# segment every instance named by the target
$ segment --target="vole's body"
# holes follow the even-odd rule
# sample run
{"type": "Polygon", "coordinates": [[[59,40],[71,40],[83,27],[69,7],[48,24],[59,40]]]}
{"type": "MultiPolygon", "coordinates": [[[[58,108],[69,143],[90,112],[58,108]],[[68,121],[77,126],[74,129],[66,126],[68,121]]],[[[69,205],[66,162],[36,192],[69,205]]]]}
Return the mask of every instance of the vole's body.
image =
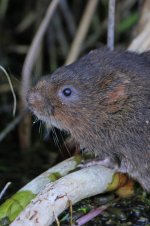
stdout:
{"type": "Polygon", "coordinates": [[[50,76],[45,77],[29,92],[28,101],[30,109],[41,119],[61,129],[69,131],[72,136],[85,150],[95,154],[100,160],[109,160],[111,166],[118,167],[118,171],[126,172],[141,183],[144,188],[150,191],[150,52],[145,53],[140,55],[133,53],[118,51],[110,51],[104,48],[92,51],[87,55],[76,62],[70,65],[62,67],[50,76]]]}

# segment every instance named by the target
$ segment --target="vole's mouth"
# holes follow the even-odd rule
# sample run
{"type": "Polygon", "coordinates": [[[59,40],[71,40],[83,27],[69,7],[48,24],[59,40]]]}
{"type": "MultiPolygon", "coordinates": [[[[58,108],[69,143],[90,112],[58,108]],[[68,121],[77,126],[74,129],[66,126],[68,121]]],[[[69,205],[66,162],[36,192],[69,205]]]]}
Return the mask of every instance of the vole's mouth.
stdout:
{"type": "Polygon", "coordinates": [[[43,115],[42,111],[41,113],[38,112],[34,109],[30,109],[35,116],[40,120],[50,127],[55,127],[62,130],[63,129],[61,125],[61,122],[57,122],[59,121],[54,118],[56,117],[54,117],[50,115],[50,117],[47,113],[47,115],[43,115]]]}
{"type": "Polygon", "coordinates": [[[55,127],[59,129],[62,129],[61,122],[58,122],[57,118],[56,120],[55,118],[52,114],[51,108],[50,110],[49,107],[48,108],[45,102],[39,102],[39,104],[36,100],[36,102],[31,99],[28,98],[28,107],[29,109],[33,114],[34,115],[40,120],[42,121],[47,125],[51,127],[55,127]]]}

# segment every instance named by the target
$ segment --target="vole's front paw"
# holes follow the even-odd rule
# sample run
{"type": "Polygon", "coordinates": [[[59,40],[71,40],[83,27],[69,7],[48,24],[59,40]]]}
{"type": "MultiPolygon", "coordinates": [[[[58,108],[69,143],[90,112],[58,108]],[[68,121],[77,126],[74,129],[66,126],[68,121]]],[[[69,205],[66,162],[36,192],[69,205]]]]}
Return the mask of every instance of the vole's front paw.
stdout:
{"type": "Polygon", "coordinates": [[[111,169],[118,169],[118,164],[109,158],[106,158],[102,160],[103,159],[98,159],[97,157],[97,159],[80,162],[82,163],[78,166],[81,168],[85,168],[95,165],[99,165],[104,166],[111,169]]]}

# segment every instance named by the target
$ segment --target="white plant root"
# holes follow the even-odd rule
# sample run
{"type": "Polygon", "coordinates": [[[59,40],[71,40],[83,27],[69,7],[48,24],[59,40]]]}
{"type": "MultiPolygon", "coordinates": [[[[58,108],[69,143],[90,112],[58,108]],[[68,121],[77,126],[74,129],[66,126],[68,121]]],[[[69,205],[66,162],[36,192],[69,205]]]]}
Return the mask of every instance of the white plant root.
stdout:
{"type": "Polygon", "coordinates": [[[54,182],[52,182],[46,185],[45,189],[34,199],[32,201],[25,209],[16,219],[13,223],[9,224],[12,226],[48,226],[52,224],[55,220],[57,216],[61,213],[68,207],[70,203],[74,204],[83,199],[103,192],[107,190],[108,185],[112,182],[114,173],[114,171],[104,167],[97,165],[77,171],[65,176],[54,182]]]}

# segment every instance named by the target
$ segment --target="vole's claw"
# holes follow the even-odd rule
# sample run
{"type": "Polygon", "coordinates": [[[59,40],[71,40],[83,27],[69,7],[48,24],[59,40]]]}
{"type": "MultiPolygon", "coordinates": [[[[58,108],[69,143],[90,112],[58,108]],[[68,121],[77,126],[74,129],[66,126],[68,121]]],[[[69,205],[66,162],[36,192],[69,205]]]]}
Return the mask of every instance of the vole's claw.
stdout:
{"type": "Polygon", "coordinates": [[[95,165],[99,165],[109,168],[114,169],[118,168],[117,164],[114,163],[113,165],[112,161],[108,158],[106,158],[102,160],[103,159],[96,158],[98,159],[84,161],[84,160],[80,162],[82,163],[77,166],[82,169],[83,168],[85,168],[90,167],[95,165]]]}

